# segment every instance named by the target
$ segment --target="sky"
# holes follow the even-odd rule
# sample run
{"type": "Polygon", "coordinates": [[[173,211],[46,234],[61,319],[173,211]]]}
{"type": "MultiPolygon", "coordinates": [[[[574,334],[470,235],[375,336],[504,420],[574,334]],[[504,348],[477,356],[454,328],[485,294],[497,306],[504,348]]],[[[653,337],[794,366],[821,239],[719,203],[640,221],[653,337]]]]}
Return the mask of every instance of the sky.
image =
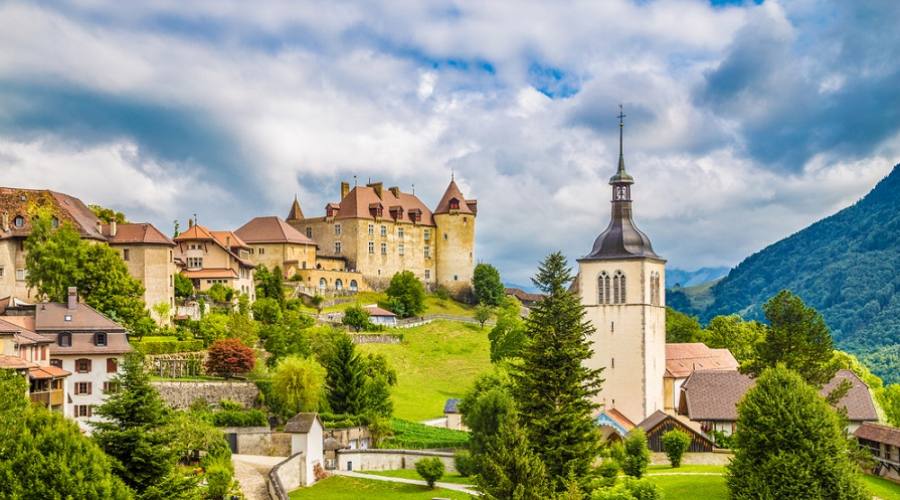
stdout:
{"type": "Polygon", "coordinates": [[[527,283],[541,257],[559,249],[573,260],[587,253],[609,219],[610,179],[618,156],[618,104],[625,106],[625,164],[636,181],[633,192],[636,221],[671,267],[733,266],[754,252],[859,199],[900,160],[900,2],[889,0],[704,1],[700,0],[510,1],[365,1],[250,2],[215,0],[136,2],[0,2],[0,185],[53,189],[123,211],[131,221],[150,221],[167,233],[196,213],[201,223],[215,229],[235,229],[256,215],[286,215],[296,194],[308,216],[323,215],[326,202],[338,201],[340,181],[382,181],[414,192],[433,208],[453,174],[467,198],[478,198],[476,260],[497,265],[507,282],[527,283]]]}

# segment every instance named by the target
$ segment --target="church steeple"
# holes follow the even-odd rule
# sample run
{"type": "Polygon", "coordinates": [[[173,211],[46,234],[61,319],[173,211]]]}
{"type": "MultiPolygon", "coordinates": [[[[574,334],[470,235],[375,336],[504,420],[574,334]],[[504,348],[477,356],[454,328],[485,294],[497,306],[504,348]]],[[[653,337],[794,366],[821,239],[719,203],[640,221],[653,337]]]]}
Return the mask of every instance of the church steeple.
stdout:
{"type": "Polygon", "coordinates": [[[619,140],[619,155],[617,173],[610,178],[609,183],[612,187],[611,212],[611,219],[607,229],[595,240],[592,252],[581,260],[599,260],[644,257],[659,259],[653,250],[649,238],[637,228],[632,218],[631,185],[635,183],[633,177],[626,172],[625,167],[623,148],[624,122],[625,115],[620,104],[620,111],[618,115],[620,129],[619,140]]]}
{"type": "Polygon", "coordinates": [[[305,218],[302,212],[297,195],[295,193],[295,197],[288,215],[285,221],[297,221],[301,220],[305,218]]]}

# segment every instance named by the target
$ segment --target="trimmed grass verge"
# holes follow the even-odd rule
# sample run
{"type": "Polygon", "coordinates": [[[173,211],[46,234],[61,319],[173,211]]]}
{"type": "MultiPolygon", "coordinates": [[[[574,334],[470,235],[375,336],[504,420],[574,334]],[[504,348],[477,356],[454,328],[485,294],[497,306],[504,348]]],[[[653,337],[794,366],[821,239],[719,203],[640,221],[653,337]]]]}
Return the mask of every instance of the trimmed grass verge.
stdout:
{"type": "Polygon", "coordinates": [[[339,476],[332,476],[315,484],[311,487],[298,489],[290,493],[290,500],[356,500],[360,499],[373,500],[429,500],[436,497],[446,498],[454,500],[467,500],[473,497],[466,494],[444,489],[432,489],[422,486],[374,480],[371,481],[339,476]]]}
{"type": "MultiPolygon", "coordinates": [[[[361,471],[362,473],[367,474],[386,477],[395,477],[418,480],[424,480],[414,469],[402,469],[398,470],[376,471],[361,471]]],[[[472,478],[462,476],[457,473],[446,473],[438,482],[450,483],[457,484],[474,485],[472,478]]]]}

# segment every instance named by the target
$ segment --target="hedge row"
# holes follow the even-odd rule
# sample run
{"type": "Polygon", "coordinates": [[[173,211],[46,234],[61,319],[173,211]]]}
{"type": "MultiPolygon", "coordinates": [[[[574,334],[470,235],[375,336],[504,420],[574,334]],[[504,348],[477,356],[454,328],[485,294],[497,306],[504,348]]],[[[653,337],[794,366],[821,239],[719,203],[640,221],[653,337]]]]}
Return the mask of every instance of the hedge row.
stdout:
{"type": "Polygon", "coordinates": [[[135,349],[146,355],[167,354],[186,352],[195,352],[203,350],[204,346],[202,340],[187,340],[181,341],[173,340],[171,341],[132,342],[132,344],[135,349]]]}
{"type": "Polygon", "coordinates": [[[247,410],[225,410],[216,412],[211,414],[211,419],[214,426],[221,427],[251,427],[268,426],[269,424],[265,413],[257,409],[251,409],[247,410]]]}

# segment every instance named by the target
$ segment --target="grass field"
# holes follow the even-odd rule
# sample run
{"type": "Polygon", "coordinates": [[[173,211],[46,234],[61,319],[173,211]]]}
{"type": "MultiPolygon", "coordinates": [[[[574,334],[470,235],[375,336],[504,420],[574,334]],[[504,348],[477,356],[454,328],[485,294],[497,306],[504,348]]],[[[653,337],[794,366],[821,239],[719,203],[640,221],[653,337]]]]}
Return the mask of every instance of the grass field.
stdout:
{"type": "Polygon", "coordinates": [[[477,326],[447,321],[436,321],[424,326],[402,330],[404,337],[403,344],[364,344],[357,347],[363,353],[382,353],[398,373],[398,384],[392,390],[395,417],[407,420],[418,421],[442,416],[445,399],[462,396],[478,375],[490,370],[488,331],[477,326]]]}
{"type": "MultiPolygon", "coordinates": [[[[444,314],[471,317],[474,315],[474,307],[467,304],[463,304],[451,299],[442,299],[432,294],[427,294],[425,302],[426,309],[423,315],[440,314],[444,314]]],[[[351,305],[358,303],[363,305],[376,304],[386,300],[386,294],[379,292],[358,292],[350,301],[323,308],[322,312],[325,313],[342,311],[351,305]]],[[[304,310],[315,313],[315,309],[304,306],[304,310]]]]}
{"type": "Polygon", "coordinates": [[[445,489],[432,489],[422,486],[373,480],[371,481],[339,476],[332,476],[315,484],[311,487],[298,489],[290,493],[290,500],[356,500],[360,499],[373,500],[429,500],[436,497],[458,500],[471,499],[470,495],[445,489]]]}
{"type": "MultiPolygon", "coordinates": [[[[421,476],[417,473],[415,469],[399,469],[401,470],[379,471],[362,471],[363,473],[368,474],[389,477],[396,477],[409,479],[422,480],[421,476]]],[[[457,473],[450,473],[445,475],[437,482],[472,485],[475,482],[470,478],[461,476],[457,473]]]]}
{"type": "Polygon", "coordinates": [[[863,481],[871,493],[882,500],[900,500],[900,484],[895,483],[882,478],[868,475],[863,475],[863,481]]]}

